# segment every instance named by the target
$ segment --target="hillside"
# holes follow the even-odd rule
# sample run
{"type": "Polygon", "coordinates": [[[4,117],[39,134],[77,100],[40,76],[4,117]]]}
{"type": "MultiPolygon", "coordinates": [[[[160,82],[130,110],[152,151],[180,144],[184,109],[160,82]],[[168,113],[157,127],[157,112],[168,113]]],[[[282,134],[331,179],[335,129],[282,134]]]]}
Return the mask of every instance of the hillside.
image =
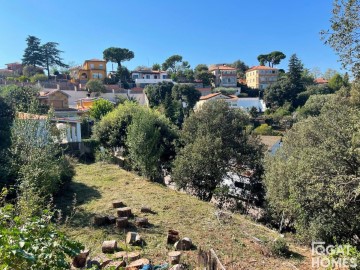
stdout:
{"type": "MultiPolygon", "coordinates": [[[[156,263],[160,263],[167,259],[167,253],[173,247],[166,245],[167,229],[174,229],[180,232],[181,237],[190,237],[198,249],[214,249],[222,262],[229,269],[308,269],[310,262],[310,253],[307,248],[291,245],[292,256],[288,259],[274,257],[264,254],[263,248],[252,239],[253,236],[264,241],[271,241],[277,237],[276,233],[261,225],[255,223],[240,215],[234,215],[230,220],[219,222],[215,214],[216,210],[213,205],[199,200],[186,194],[171,190],[159,184],[155,184],[145,180],[129,172],[123,170],[114,165],[102,165],[98,163],[89,165],[77,164],[76,169],[76,176],[71,185],[58,201],[58,206],[64,209],[70,207],[75,192],[77,209],[74,215],[63,228],[67,234],[79,241],[92,250],[91,254],[100,253],[102,241],[113,239],[124,241],[124,231],[119,231],[112,226],[100,227],[93,227],[91,220],[96,213],[116,214],[110,203],[115,200],[122,200],[127,206],[131,207],[135,216],[147,216],[152,226],[146,229],[137,229],[147,243],[141,250],[142,254],[156,263]],[[149,206],[157,214],[144,214],[139,212],[142,206],[149,206]]],[[[195,268],[197,259],[197,250],[186,251],[182,257],[182,262],[195,268]]]]}

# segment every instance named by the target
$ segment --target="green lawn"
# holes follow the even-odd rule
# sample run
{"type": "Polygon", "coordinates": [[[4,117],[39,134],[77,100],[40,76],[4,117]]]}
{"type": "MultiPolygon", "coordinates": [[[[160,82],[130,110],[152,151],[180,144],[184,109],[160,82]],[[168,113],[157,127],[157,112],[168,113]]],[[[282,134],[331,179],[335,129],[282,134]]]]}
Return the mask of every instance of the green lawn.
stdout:
{"type": "MultiPolygon", "coordinates": [[[[130,230],[137,230],[145,240],[146,245],[139,248],[143,256],[157,263],[167,261],[167,254],[173,247],[166,244],[166,237],[168,229],[174,229],[179,231],[181,237],[190,237],[197,248],[208,250],[213,247],[221,261],[230,269],[297,269],[308,269],[309,261],[309,250],[294,245],[290,245],[294,255],[291,259],[276,258],[263,254],[263,248],[253,241],[252,236],[264,240],[272,240],[278,236],[276,233],[261,225],[254,223],[242,215],[236,215],[228,222],[220,222],[215,215],[216,210],[212,204],[204,202],[186,194],[171,190],[159,184],[152,183],[136,175],[118,168],[114,165],[104,165],[98,163],[89,165],[77,164],[76,169],[77,173],[73,182],[57,201],[57,206],[65,210],[72,207],[74,195],[76,193],[76,210],[73,215],[63,227],[68,235],[83,243],[87,248],[91,248],[91,254],[94,255],[101,252],[101,243],[105,240],[115,239],[123,243],[126,231],[119,231],[111,225],[103,227],[93,227],[91,218],[98,213],[115,215],[115,211],[110,203],[115,200],[121,200],[129,207],[131,207],[135,216],[148,218],[152,226],[146,229],[134,227],[130,230]],[[156,214],[144,214],[139,212],[142,206],[149,206],[156,214]]],[[[195,268],[197,259],[197,250],[184,252],[181,261],[195,268]]]]}

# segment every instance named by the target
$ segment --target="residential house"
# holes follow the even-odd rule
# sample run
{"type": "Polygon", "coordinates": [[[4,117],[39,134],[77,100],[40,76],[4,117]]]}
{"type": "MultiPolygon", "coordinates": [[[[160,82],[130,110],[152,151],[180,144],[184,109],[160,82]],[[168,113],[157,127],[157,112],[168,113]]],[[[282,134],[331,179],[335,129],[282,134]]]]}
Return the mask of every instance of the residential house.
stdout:
{"type": "Polygon", "coordinates": [[[105,78],[107,74],[106,69],[106,62],[105,60],[95,59],[91,59],[89,60],[85,60],[83,65],[82,66],[74,67],[70,69],[70,74],[72,78],[78,80],[82,81],[86,81],[92,79],[103,79],[105,78]]]}
{"type": "Polygon", "coordinates": [[[15,62],[13,63],[9,63],[5,65],[8,66],[4,69],[0,69],[0,76],[4,76],[5,78],[6,76],[21,75],[22,73],[23,65],[21,63],[15,62]]]}
{"type": "Polygon", "coordinates": [[[247,86],[254,89],[258,89],[262,90],[266,88],[278,80],[278,69],[270,67],[264,66],[255,66],[246,71],[246,82],[247,86]]]}
{"type": "Polygon", "coordinates": [[[314,81],[315,84],[319,84],[323,85],[328,84],[328,80],[327,80],[323,78],[316,78],[314,81]]]}
{"type": "Polygon", "coordinates": [[[142,88],[149,84],[154,84],[165,81],[170,82],[174,82],[168,77],[168,73],[165,71],[160,71],[148,69],[140,69],[132,72],[131,73],[131,77],[135,82],[136,87],[138,87],[142,88]]]}
{"type": "Polygon", "coordinates": [[[237,73],[235,68],[230,67],[226,65],[216,65],[214,66],[210,66],[209,70],[215,77],[215,79],[213,85],[215,87],[236,87],[237,85],[237,73]]]}
{"type": "Polygon", "coordinates": [[[40,102],[40,104],[48,105],[53,107],[55,111],[69,110],[69,94],[57,89],[45,89],[42,91],[40,91],[40,94],[38,98],[40,102]]]}
{"type": "Polygon", "coordinates": [[[266,106],[263,100],[262,100],[258,98],[240,98],[234,95],[227,95],[220,93],[213,93],[205,96],[201,96],[200,99],[195,106],[195,110],[199,110],[206,102],[217,100],[223,100],[228,103],[230,108],[241,109],[247,111],[254,107],[260,112],[264,112],[266,110],[266,106]]]}

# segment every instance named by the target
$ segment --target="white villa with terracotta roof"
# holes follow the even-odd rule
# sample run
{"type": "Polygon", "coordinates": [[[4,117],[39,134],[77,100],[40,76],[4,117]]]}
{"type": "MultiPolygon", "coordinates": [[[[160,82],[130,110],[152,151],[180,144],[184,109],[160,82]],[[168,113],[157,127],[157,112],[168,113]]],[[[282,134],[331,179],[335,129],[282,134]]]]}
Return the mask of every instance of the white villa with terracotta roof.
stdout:
{"type": "Polygon", "coordinates": [[[269,86],[273,83],[277,81],[278,75],[278,69],[270,67],[264,66],[255,66],[246,71],[246,82],[247,86],[251,88],[263,90],[269,86]]]}
{"type": "Polygon", "coordinates": [[[219,93],[215,93],[209,94],[205,96],[201,96],[199,101],[196,104],[194,109],[196,110],[200,110],[201,108],[206,102],[219,100],[223,100],[228,103],[230,108],[238,109],[242,109],[246,111],[250,110],[253,106],[254,107],[260,112],[264,112],[266,110],[266,106],[262,99],[256,98],[240,98],[235,95],[227,95],[217,92],[219,93]]]}

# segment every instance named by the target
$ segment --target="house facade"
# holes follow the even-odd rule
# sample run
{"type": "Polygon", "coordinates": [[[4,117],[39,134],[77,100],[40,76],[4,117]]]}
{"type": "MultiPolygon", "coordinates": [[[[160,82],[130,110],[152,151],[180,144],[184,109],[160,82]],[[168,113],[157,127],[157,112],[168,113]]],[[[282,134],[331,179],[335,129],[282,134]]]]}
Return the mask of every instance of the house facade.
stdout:
{"type": "Polygon", "coordinates": [[[208,69],[215,77],[213,85],[215,87],[236,87],[237,85],[237,74],[236,69],[225,65],[217,65],[216,66],[212,66],[208,69]]]}
{"type": "Polygon", "coordinates": [[[279,73],[278,74],[278,69],[270,67],[264,66],[255,66],[250,69],[246,71],[246,83],[248,87],[262,90],[266,88],[272,84],[277,81],[279,73]]]}
{"type": "Polygon", "coordinates": [[[55,111],[68,110],[69,108],[69,95],[66,93],[60,90],[48,90],[44,89],[46,90],[41,91],[39,97],[38,97],[40,104],[42,104],[47,105],[53,107],[55,111]]]}
{"type": "Polygon", "coordinates": [[[142,88],[149,84],[154,84],[165,81],[172,82],[173,82],[169,77],[167,72],[165,71],[160,71],[148,69],[142,69],[131,72],[131,77],[134,81],[136,86],[142,88]]]}
{"type": "Polygon", "coordinates": [[[92,79],[103,79],[105,78],[107,73],[106,70],[106,62],[105,60],[95,59],[91,59],[89,60],[85,60],[84,64],[82,66],[76,67],[70,69],[70,74],[72,78],[78,80],[82,81],[86,81],[92,79]]]}
{"type": "Polygon", "coordinates": [[[258,98],[240,98],[234,95],[227,95],[220,93],[213,93],[205,96],[201,96],[199,101],[196,104],[194,109],[196,110],[200,110],[203,105],[207,102],[217,100],[222,100],[228,103],[229,107],[232,108],[237,109],[241,109],[247,111],[254,107],[260,112],[264,112],[266,110],[266,106],[263,100],[262,100],[258,98]]]}

